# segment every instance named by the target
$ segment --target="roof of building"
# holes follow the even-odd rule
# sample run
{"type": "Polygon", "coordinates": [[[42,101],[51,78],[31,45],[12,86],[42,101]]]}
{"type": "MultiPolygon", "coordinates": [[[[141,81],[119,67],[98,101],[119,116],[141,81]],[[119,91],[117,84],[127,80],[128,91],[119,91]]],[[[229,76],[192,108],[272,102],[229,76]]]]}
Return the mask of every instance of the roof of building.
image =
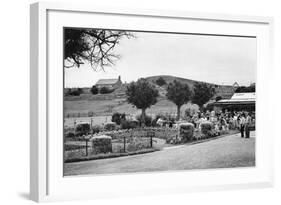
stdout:
{"type": "Polygon", "coordinates": [[[230,98],[232,99],[223,99],[216,102],[214,103],[217,104],[244,104],[255,103],[256,97],[254,92],[250,92],[252,93],[234,93],[232,97],[230,98]]]}
{"type": "Polygon", "coordinates": [[[118,82],[118,78],[116,79],[103,79],[97,80],[99,81],[95,84],[97,85],[101,85],[116,84],[118,82]]]}

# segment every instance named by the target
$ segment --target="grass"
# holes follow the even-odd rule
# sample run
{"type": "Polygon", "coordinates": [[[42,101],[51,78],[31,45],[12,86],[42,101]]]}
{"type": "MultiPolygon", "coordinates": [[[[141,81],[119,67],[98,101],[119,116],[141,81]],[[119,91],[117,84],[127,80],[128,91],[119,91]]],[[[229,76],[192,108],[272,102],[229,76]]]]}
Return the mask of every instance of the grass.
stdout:
{"type": "MultiPolygon", "coordinates": [[[[112,100],[96,100],[92,101],[88,100],[64,101],[64,108],[65,116],[71,116],[72,114],[76,114],[80,113],[82,117],[65,117],[65,126],[69,127],[73,127],[75,119],[78,122],[91,122],[91,117],[87,117],[88,112],[93,112],[94,116],[92,117],[93,121],[93,124],[100,125],[103,123],[109,122],[111,121],[111,117],[114,112],[125,113],[128,115],[133,116],[140,114],[140,110],[137,109],[130,104],[129,104],[123,99],[116,99],[112,100]]],[[[160,99],[157,103],[146,110],[146,114],[155,116],[157,114],[163,113],[176,114],[176,106],[170,101],[166,99],[160,99]]],[[[188,103],[181,107],[181,112],[183,113],[185,109],[189,108],[194,109],[198,109],[198,106],[193,104],[188,103]]]]}

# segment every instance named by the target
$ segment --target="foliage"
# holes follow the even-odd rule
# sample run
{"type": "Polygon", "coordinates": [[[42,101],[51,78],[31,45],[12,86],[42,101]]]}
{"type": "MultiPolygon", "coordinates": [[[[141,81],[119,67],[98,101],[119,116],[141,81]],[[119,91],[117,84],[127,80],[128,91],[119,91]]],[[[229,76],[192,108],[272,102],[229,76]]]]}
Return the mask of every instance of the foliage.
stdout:
{"type": "MultiPolygon", "coordinates": [[[[149,126],[148,127],[152,126],[152,117],[148,115],[145,115],[145,121],[144,122],[145,126],[149,126]]],[[[135,117],[137,118],[136,119],[140,122],[141,122],[141,117],[143,116],[139,115],[135,117]]]]}
{"type": "Polygon", "coordinates": [[[201,128],[201,133],[205,135],[209,135],[212,130],[213,125],[211,124],[213,123],[206,121],[208,122],[202,122],[200,126],[201,128]]]}
{"type": "Polygon", "coordinates": [[[78,124],[75,129],[75,132],[76,136],[80,136],[89,134],[90,132],[90,124],[86,123],[80,123],[82,124],[78,124]]]}
{"type": "Polygon", "coordinates": [[[157,98],[159,95],[158,90],[151,84],[146,80],[142,78],[135,82],[130,83],[127,87],[126,94],[128,103],[132,104],[137,107],[137,108],[142,110],[142,123],[144,126],[145,116],[145,110],[151,106],[152,105],[156,104],[157,100],[157,98]]]}
{"type": "Polygon", "coordinates": [[[111,121],[116,123],[118,125],[122,124],[121,123],[121,121],[126,120],[126,116],[125,113],[121,113],[123,114],[116,112],[112,115],[112,117],[111,121]]]}
{"type": "Polygon", "coordinates": [[[67,93],[66,94],[66,95],[77,96],[81,96],[79,95],[83,93],[83,90],[80,88],[76,88],[78,89],[68,89],[67,93]]]}
{"type": "Polygon", "coordinates": [[[73,132],[67,132],[65,135],[66,138],[71,138],[75,137],[75,136],[73,132]]]}
{"type": "Polygon", "coordinates": [[[89,111],[88,113],[88,117],[93,117],[94,116],[94,112],[93,111],[89,111]]]}
{"type": "Polygon", "coordinates": [[[93,149],[95,154],[104,153],[111,153],[112,151],[112,138],[108,136],[98,136],[100,137],[96,137],[92,138],[92,143],[93,149]]]}
{"type": "Polygon", "coordinates": [[[175,123],[176,119],[174,116],[168,113],[162,114],[163,113],[159,113],[159,115],[158,113],[152,121],[151,126],[155,127],[159,126],[157,123],[158,119],[160,118],[167,121],[168,122],[170,122],[175,123]]]}
{"type": "Polygon", "coordinates": [[[192,94],[187,84],[184,84],[176,80],[175,80],[171,83],[169,83],[167,90],[167,95],[166,93],[167,98],[177,105],[177,119],[179,119],[180,115],[180,108],[183,104],[187,103],[190,99],[192,94]]]}
{"type": "Polygon", "coordinates": [[[104,130],[109,131],[115,130],[116,128],[116,123],[114,122],[109,122],[104,125],[104,130]]]}
{"type": "Polygon", "coordinates": [[[160,77],[155,81],[157,85],[162,86],[166,84],[166,81],[161,77],[160,77]]]}
{"type": "Polygon", "coordinates": [[[96,86],[92,86],[91,90],[89,91],[94,95],[98,94],[99,90],[96,86]]]}
{"type": "Polygon", "coordinates": [[[93,135],[94,134],[101,132],[103,130],[102,126],[98,125],[94,125],[92,128],[93,135]]]}
{"type": "Polygon", "coordinates": [[[235,91],[235,93],[244,93],[251,92],[255,92],[255,84],[251,84],[253,85],[247,86],[249,87],[243,86],[238,87],[235,91]]]}
{"type": "Polygon", "coordinates": [[[185,142],[191,140],[192,140],[194,132],[194,125],[191,123],[183,123],[179,124],[180,137],[184,143],[185,142]]]}
{"type": "Polygon", "coordinates": [[[76,28],[66,28],[64,31],[64,57],[65,63],[64,67],[68,68],[71,67],[80,67],[80,65],[85,63],[89,63],[93,69],[97,70],[99,68],[103,70],[104,67],[114,65],[115,60],[119,59],[121,57],[114,53],[114,49],[123,37],[129,38],[134,37],[132,34],[125,31],[119,31],[100,29],[76,28]]]}
{"type": "Polygon", "coordinates": [[[100,90],[100,94],[106,94],[111,93],[115,90],[111,89],[110,89],[106,87],[102,87],[100,90]]]}
{"type": "Polygon", "coordinates": [[[197,104],[202,110],[203,105],[209,101],[213,96],[215,92],[215,91],[214,87],[205,83],[200,82],[196,82],[194,85],[194,89],[193,91],[194,93],[192,99],[192,103],[197,104]]]}
{"type": "Polygon", "coordinates": [[[121,121],[121,129],[134,129],[138,127],[139,126],[139,122],[138,121],[130,120],[123,120],[125,121],[121,121]]]}
{"type": "Polygon", "coordinates": [[[148,108],[152,105],[156,104],[158,95],[158,90],[151,84],[146,80],[142,78],[135,82],[130,83],[127,87],[126,93],[127,95],[127,101],[135,106],[139,109],[144,109],[148,108]]]}

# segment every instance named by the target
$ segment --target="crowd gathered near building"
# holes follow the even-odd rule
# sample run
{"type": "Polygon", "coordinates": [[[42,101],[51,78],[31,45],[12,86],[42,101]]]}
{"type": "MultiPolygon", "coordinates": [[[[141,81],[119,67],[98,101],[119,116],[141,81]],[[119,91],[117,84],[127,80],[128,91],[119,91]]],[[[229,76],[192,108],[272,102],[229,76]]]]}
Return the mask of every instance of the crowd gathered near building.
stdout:
{"type": "MultiPolygon", "coordinates": [[[[207,122],[211,122],[213,125],[215,130],[219,132],[224,131],[235,130],[239,130],[241,134],[241,137],[249,138],[250,136],[250,130],[252,130],[255,126],[255,112],[243,111],[216,111],[218,112],[212,111],[208,111],[208,110],[204,112],[199,111],[189,115],[184,119],[185,123],[186,121],[192,123],[196,129],[200,130],[201,126],[202,123],[207,122]]],[[[163,122],[165,122],[163,119],[159,118],[157,122],[157,124],[163,126],[163,122]]],[[[177,126],[177,123],[174,124],[170,122],[169,122],[165,125],[170,127],[174,126],[177,126]]]]}

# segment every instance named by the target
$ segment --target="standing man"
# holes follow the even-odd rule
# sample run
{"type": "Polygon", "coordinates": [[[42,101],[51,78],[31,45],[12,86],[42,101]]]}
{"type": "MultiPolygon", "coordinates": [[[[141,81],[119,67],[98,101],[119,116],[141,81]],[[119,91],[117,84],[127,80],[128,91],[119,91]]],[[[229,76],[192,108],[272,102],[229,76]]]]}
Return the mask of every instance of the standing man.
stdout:
{"type": "Polygon", "coordinates": [[[245,114],[243,113],[240,117],[239,123],[240,125],[240,130],[241,136],[243,139],[244,135],[244,132],[246,119],[245,118],[245,114]]]}
{"type": "Polygon", "coordinates": [[[251,137],[250,136],[250,127],[249,129],[251,122],[251,116],[247,113],[246,112],[245,126],[246,139],[247,138],[251,137]]]}

